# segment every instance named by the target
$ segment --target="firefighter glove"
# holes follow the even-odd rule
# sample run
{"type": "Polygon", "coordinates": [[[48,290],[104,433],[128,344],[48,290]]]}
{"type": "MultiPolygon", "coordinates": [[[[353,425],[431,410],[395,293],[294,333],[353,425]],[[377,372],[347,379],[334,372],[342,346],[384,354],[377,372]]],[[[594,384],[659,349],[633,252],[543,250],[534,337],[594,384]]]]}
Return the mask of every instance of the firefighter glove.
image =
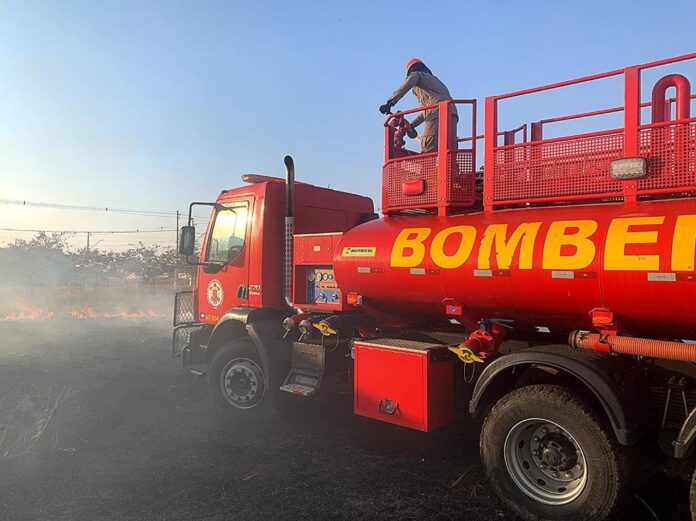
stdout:
{"type": "Polygon", "coordinates": [[[385,103],[379,107],[379,111],[383,114],[391,114],[391,110],[392,106],[390,103],[385,103]]]}
{"type": "Polygon", "coordinates": [[[409,138],[414,139],[419,135],[414,127],[410,126],[407,131],[407,134],[409,138]]]}

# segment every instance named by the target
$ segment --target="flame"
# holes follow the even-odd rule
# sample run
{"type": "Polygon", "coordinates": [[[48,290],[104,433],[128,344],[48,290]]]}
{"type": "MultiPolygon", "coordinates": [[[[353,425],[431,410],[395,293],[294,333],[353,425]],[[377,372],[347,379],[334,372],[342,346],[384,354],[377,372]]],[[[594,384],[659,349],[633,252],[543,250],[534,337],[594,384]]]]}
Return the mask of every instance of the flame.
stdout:
{"type": "MultiPolygon", "coordinates": [[[[167,316],[151,309],[145,310],[130,311],[110,312],[99,312],[89,306],[83,306],[82,308],[74,310],[68,312],[71,317],[81,320],[102,318],[107,319],[133,319],[156,318],[164,318],[167,316]]],[[[21,300],[17,305],[17,311],[8,314],[4,316],[0,315],[0,322],[7,321],[34,320],[45,320],[54,318],[55,314],[53,311],[45,311],[35,306],[21,300]]]]}
{"type": "Polygon", "coordinates": [[[18,312],[9,314],[2,317],[0,317],[0,321],[38,320],[46,320],[54,317],[54,312],[48,311],[44,311],[37,307],[21,301],[17,306],[18,312]]]}
{"type": "Polygon", "coordinates": [[[80,310],[70,311],[70,315],[75,318],[80,319],[96,318],[97,314],[93,308],[89,307],[85,307],[80,310]]]}

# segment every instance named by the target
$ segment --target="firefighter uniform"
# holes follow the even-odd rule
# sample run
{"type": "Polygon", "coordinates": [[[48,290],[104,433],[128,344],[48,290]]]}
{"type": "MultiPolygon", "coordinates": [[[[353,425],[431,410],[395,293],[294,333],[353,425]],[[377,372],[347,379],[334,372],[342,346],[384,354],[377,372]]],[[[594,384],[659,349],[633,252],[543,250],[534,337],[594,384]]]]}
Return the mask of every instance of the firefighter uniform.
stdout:
{"type": "MultiPolygon", "coordinates": [[[[427,72],[412,71],[407,76],[404,82],[398,87],[387,101],[388,105],[393,106],[411,89],[421,106],[428,106],[437,104],[443,101],[453,100],[445,84],[435,76],[427,72]]],[[[412,122],[412,126],[417,127],[423,122],[424,126],[421,136],[421,149],[422,153],[438,151],[438,108],[421,111],[412,122]]],[[[453,103],[450,107],[450,134],[448,142],[450,149],[457,149],[457,138],[456,129],[458,118],[457,108],[453,103]]]]}

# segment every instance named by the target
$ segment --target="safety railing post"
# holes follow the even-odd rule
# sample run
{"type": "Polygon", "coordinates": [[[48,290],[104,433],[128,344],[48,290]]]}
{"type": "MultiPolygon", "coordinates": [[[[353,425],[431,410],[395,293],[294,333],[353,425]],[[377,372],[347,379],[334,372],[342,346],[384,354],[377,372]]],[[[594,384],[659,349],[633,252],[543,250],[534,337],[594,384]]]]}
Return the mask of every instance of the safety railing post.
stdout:
{"type": "Polygon", "coordinates": [[[448,181],[450,175],[448,165],[450,122],[450,105],[453,101],[445,101],[438,104],[438,156],[437,154],[438,168],[437,203],[438,215],[444,217],[447,213],[447,207],[449,202],[447,196],[448,181]]]}
{"type": "MultiPolygon", "coordinates": [[[[637,65],[632,67],[627,67],[624,72],[624,86],[625,90],[624,109],[624,133],[623,158],[637,157],[639,154],[639,144],[640,106],[641,102],[640,95],[640,69],[637,65]]],[[[630,203],[637,201],[637,181],[634,179],[621,182],[623,186],[624,201],[630,203]]]]}
{"type": "Polygon", "coordinates": [[[488,96],[485,100],[485,115],[484,138],[484,169],[483,192],[483,200],[484,210],[489,211],[493,209],[494,180],[495,160],[494,155],[497,142],[497,98],[488,96]]]}
{"type": "Polygon", "coordinates": [[[472,122],[471,126],[472,138],[471,144],[472,164],[470,185],[472,194],[470,204],[474,204],[476,200],[476,184],[477,162],[477,151],[478,145],[477,138],[477,102],[474,98],[472,102],[472,122]]]}
{"type": "Polygon", "coordinates": [[[393,127],[390,125],[385,125],[385,131],[384,154],[384,162],[387,163],[391,158],[391,151],[393,147],[393,127]]]}

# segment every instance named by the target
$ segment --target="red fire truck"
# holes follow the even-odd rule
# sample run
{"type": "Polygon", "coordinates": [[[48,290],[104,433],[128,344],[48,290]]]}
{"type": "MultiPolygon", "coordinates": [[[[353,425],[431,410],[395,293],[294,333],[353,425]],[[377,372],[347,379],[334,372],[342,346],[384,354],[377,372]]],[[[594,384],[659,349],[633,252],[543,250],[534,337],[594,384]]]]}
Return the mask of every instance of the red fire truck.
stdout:
{"type": "MultiPolygon", "coordinates": [[[[524,519],[602,520],[616,508],[628,481],[627,461],[640,439],[660,440],[669,458],[687,458],[696,432],[696,344],[696,243],[696,118],[691,117],[692,96],[688,77],[673,72],[647,84],[648,73],[696,59],[696,53],[485,99],[485,133],[477,135],[476,100],[456,100],[390,115],[386,121],[381,218],[369,198],[294,181],[293,159],[285,157],[286,179],[257,175],[242,175],[245,185],[221,192],[214,202],[190,204],[212,206],[211,221],[203,237],[195,289],[176,295],[173,354],[198,373],[206,373],[211,398],[225,414],[248,420],[269,418],[290,399],[302,400],[339,390],[352,392],[355,414],[427,432],[455,422],[462,410],[484,418],[479,441],[483,466],[497,495],[524,519]],[[509,131],[498,130],[502,102],[613,78],[622,85],[623,105],[536,121],[509,131]],[[407,115],[432,108],[448,114],[452,103],[472,115],[456,148],[447,148],[452,118],[439,118],[439,150],[421,154],[406,149],[407,115]],[[595,120],[604,115],[621,122],[609,128],[571,135],[549,135],[550,123],[595,120]],[[477,172],[477,147],[483,142],[484,169],[477,172]]],[[[190,220],[181,233],[180,252],[192,258],[196,234],[190,220]]]]}

